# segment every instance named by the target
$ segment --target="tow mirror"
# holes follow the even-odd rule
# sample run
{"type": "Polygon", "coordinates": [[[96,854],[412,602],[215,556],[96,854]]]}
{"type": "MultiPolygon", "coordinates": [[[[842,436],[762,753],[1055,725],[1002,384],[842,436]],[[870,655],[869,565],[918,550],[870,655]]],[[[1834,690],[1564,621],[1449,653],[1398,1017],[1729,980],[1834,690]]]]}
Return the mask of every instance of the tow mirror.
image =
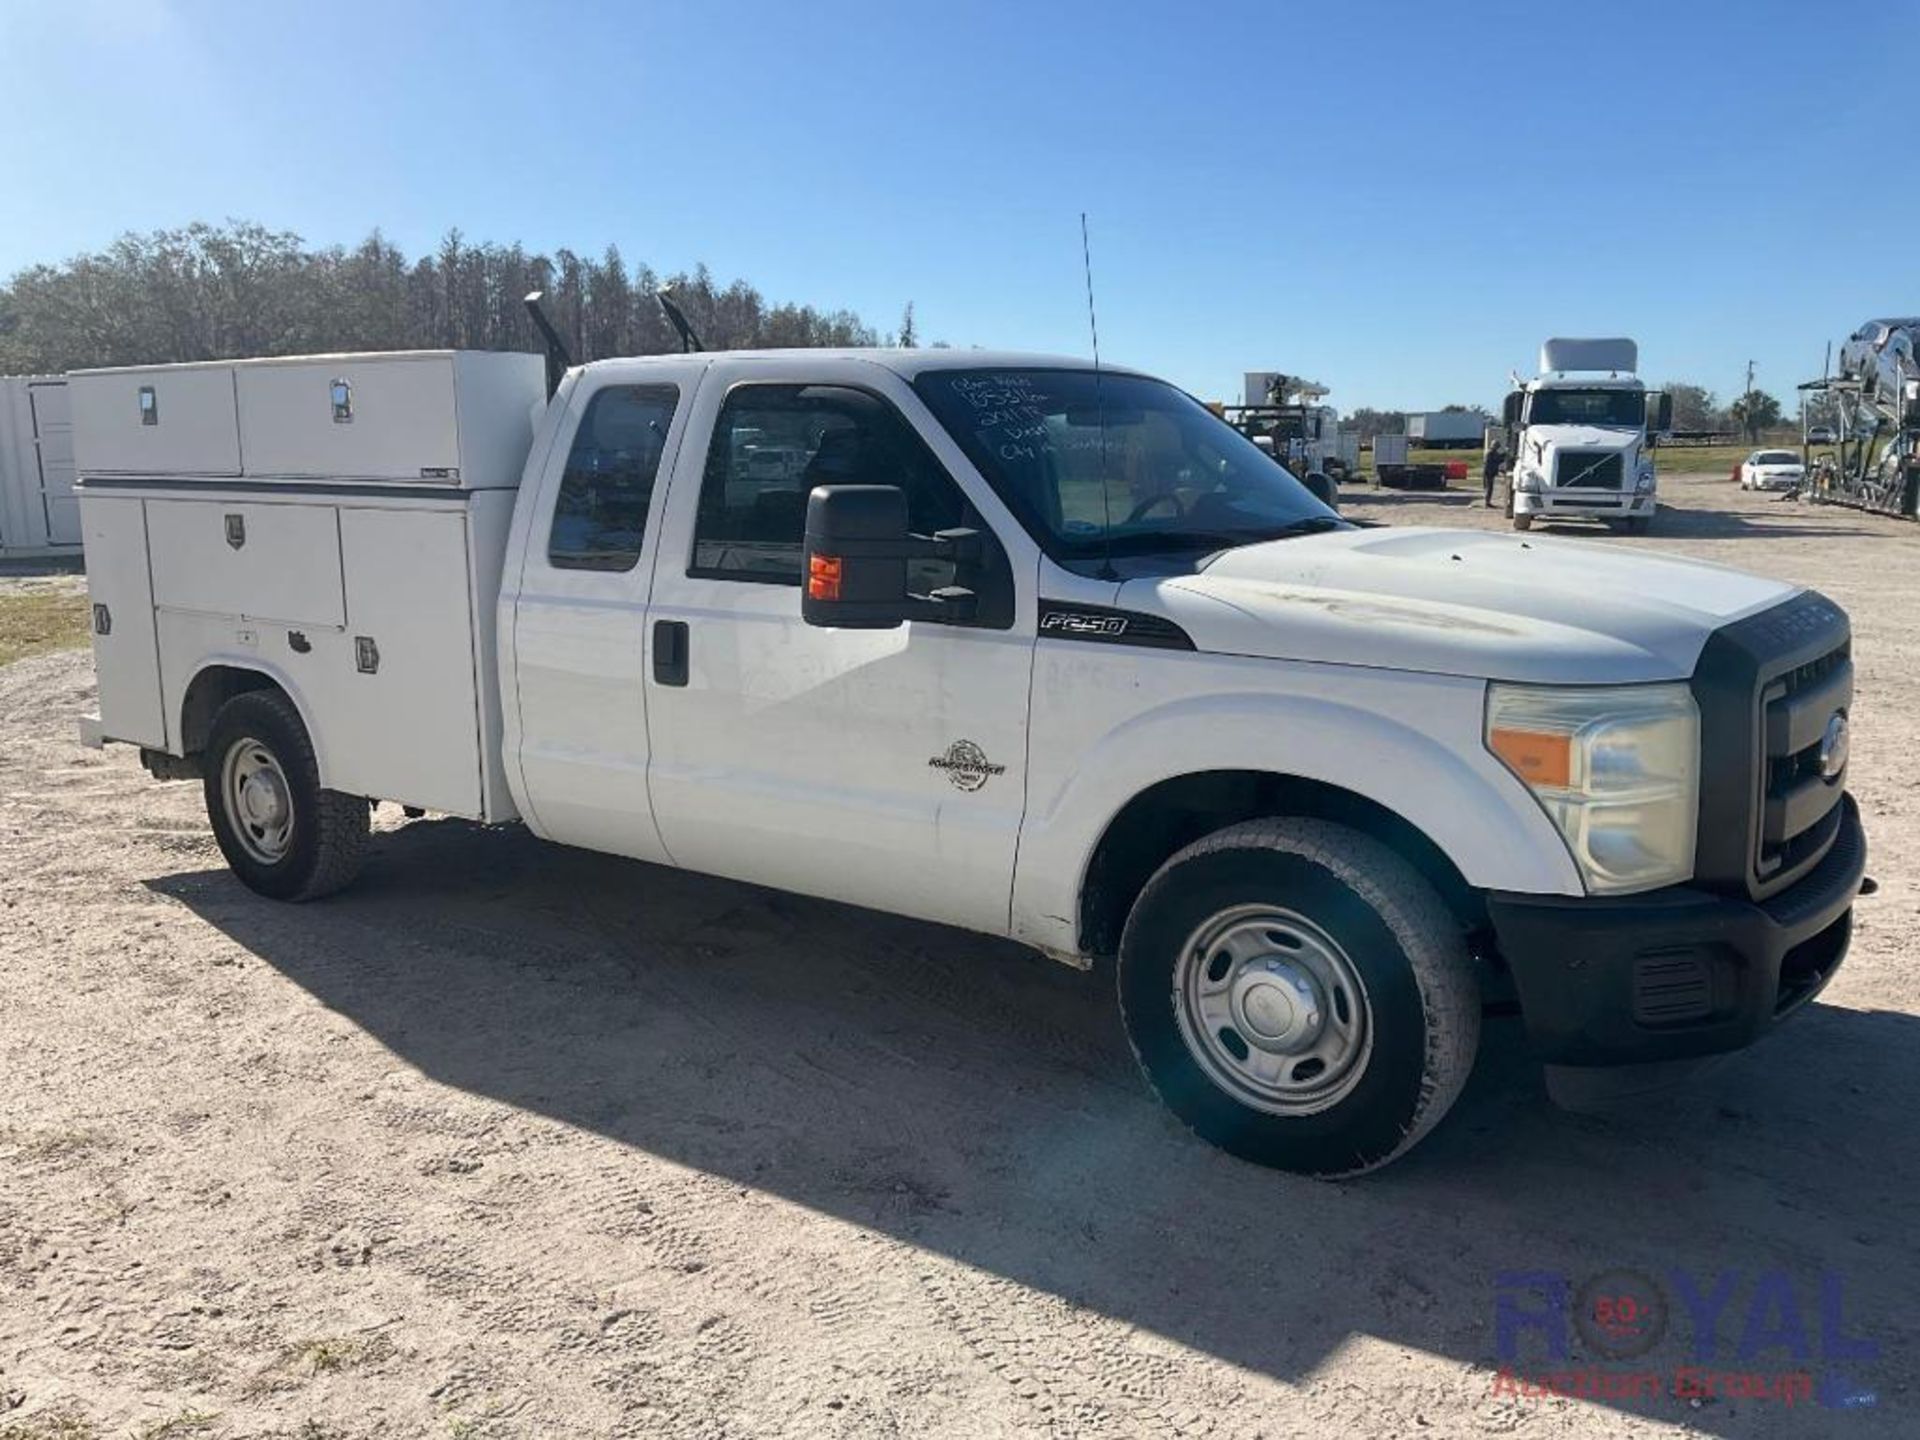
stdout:
{"type": "Polygon", "coordinates": [[[1649,392],[1646,397],[1646,428],[1652,434],[1664,434],[1672,428],[1672,395],[1667,392],[1649,392]]]}
{"type": "Polygon", "coordinates": [[[1520,422],[1522,406],[1524,399],[1524,392],[1517,390],[1508,392],[1503,404],[1503,424],[1509,428],[1517,426],[1520,422]]]}
{"type": "Polygon", "coordinates": [[[907,561],[921,558],[950,560],[962,565],[978,560],[981,552],[979,533],[969,529],[944,530],[932,536],[916,536],[909,531],[907,499],[899,487],[872,485],[817,486],[809,495],[803,549],[802,618],[810,626],[889,630],[916,616],[963,622],[974,618],[975,592],[954,585],[921,596],[908,592],[907,561]]]}

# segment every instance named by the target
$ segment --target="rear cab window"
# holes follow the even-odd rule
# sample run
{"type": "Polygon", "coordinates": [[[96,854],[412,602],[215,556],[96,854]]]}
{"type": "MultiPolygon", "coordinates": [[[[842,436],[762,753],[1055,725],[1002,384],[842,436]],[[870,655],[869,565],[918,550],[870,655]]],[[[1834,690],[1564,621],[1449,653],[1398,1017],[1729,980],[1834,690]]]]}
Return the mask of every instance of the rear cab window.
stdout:
{"type": "Polygon", "coordinates": [[[557,569],[628,571],[638,562],[658,471],[679,398],[677,385],[607,385],[592,396],[575,434],[557,494],[547,545],[548,562],[557,569]]]}

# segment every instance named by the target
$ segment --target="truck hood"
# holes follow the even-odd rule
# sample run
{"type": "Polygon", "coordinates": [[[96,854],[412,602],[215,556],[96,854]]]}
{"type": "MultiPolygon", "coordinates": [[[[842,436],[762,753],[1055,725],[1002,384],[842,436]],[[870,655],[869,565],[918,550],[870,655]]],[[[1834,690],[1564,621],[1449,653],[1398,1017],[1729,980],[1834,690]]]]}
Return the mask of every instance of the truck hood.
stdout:
{"type": "Polygon", "coordinates": [[[1124,608],[1163,615],[1183,627],[1202,651],[1539,683],[1620,683],[1685,678],[1713,629],[1791,597],[1798,588],[1709,563],[1652,557],[1638,550],[1584,542],[1414,527],[1351,530],[1252,545],[1224,552],[1197,574],[1125,582],[1116,602],[1124,608]]]}
{"type": "Polygon", "coordinates": [[[1544,464],[1546,458],[1559,449],[1572,449],[1602,451],[1629,451],[1637,447],[1642,437],[1637,429],[1574,425],[1528,426],[1520,441],[1521,456],[1525,461],[1544,464]]]}

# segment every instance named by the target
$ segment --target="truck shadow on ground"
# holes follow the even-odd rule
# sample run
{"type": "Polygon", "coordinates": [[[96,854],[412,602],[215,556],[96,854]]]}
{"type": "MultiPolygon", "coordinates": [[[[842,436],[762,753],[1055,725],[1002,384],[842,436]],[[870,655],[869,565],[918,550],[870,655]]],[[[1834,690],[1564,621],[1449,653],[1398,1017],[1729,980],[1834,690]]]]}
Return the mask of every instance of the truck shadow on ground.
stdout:
{"type": "MultiPolygon", "coordinates": [[[[1897,1421],[1889,1378],[1910,1364],[1914,1265],[1909,1212],[1920,1170],[1911,1097],[1920,1086],[1920,1021],[1819,1005],[1767,1042],[1654,1105],[1601,1119],[1553,1110],[1510,1022],[1491,1021],[1480,1067],[1453,1116],[1405,1161],[1370,1179],[1330,1186],[1234,1162],[1185,1134],[1139,1083],[1111,1003],[1111,976],[1078,974],[1009,944],[911,921],[544,844],[521,832],[426,820],[381,835],[359,887],[331,902],[291,908],[257,899],[222,870],[175,874],[151,882],[436,1081],[540,1114],[965,1262],[1235,1364],[1298,1385],[1354,1336],[1427,1352],[1470,1366],[1435,1404],[1495,1408],[1496,1292],[1501,1271],[1558,1271],[1573,1285],[1612,1267],[1713,1278],[1781,1269],[1811,1298],[1824,1271],[1841,1277],[1848,1331],[1880,1343],[1879,1369],[1848,1376],[1880,1389],[1879,1409],[1846,1417],[1849,1434],[1897,1421]]],[[[1660,1399],[1620,1405],[1727,1435],[1753,1433],[1753,1403],[1660,1399]]],[[[1733,1366],[1739,1319],[1727,1319],[1711,1353],[1724,1368],[1820,1371],[1816,1358],[1776,1351],[1733,1366]]],[[[1687,1359],[1692,1332],[1679,1314],[1662,1348],[1626,1368],[1669,1370],[1687,1359]]]]}

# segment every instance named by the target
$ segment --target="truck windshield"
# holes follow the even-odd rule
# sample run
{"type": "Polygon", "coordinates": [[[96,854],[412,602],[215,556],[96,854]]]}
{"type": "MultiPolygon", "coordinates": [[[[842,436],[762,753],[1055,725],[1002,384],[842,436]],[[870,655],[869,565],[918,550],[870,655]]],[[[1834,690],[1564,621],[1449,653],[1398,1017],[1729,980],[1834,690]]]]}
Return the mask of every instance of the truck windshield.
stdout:
{"type": "Polygon", "coordinates": [[[1548,388],[1533,392],[1526,423],[1537,425],[1641,426],[1645,416],[1644,394],[1639,390],[1611,388],[1579,389],[1548,388]]]}
{"type": "Polygon", "coordinates": [[[1117,555],[1198,554],[1262,540],[1346,526],[1284,467],[1190,397],[1164,382],[1132,375],[1052,368],[924,371],[913,383],[920,396],[991,485],[1054,558],[1068,562],[1117,555]]]}

